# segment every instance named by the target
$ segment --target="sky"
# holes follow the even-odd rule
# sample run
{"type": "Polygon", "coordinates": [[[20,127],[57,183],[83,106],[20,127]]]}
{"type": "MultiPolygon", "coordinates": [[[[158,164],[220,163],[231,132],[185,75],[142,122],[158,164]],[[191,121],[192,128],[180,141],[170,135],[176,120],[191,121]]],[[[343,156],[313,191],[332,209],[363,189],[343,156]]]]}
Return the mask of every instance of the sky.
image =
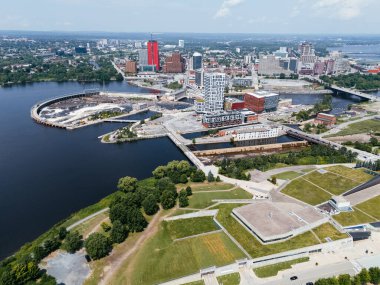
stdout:
{"type": "Polygon", "coordinates": [[[379,34],[380,17],[378,15],[380,0],[15,0],[11,1],[1,0],[0,19],[0,30],[59,31],[93,31],[116,32],[145,32],[244,33],[304,34],[379,34]]]}

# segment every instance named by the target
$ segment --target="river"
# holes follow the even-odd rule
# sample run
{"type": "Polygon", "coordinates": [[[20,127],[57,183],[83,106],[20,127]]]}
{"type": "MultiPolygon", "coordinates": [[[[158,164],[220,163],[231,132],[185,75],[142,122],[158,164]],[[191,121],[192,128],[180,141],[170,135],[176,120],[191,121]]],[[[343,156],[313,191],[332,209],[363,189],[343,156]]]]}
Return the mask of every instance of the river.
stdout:
{"type": "MultiPolygon", "coordinates": [[[[49,82],[0,89],[0,260],[13,253],[24,243],[32,240],[56,223],[78,210],[94,203],[114,191],[119,177],[130,175],[141,179],[150,176],[153,169],[172,160],[187,159],[168,138],[141,141],[125,144],[101,144],[97,138],[100,135],[120,127],[120,124],[106,124],[94,125],[70,131],[46,127],[35,123],[30,117],[30,109],[36,102],[50,98],[94,88],[103,88],[97,84],[61,83],[49,82]]],[[[113,82],[105,87],[111,91],[146,93],[151,92],[122,82],[113,82]]],[[[320,95],[289,95],[281,97],[293,98],[295,103],[309,104],[321,99],[320,95]]],[[[352,98],[334,97],[334,110],[341,110],[353,102],[352,98]]]]}
{"type": "MultiPolygon", "coordinates": [[[[46,127],[35,123],[30,117],[30,108],[37,102],[49,98],[80,91],[86,88],[103,87],[92,84],[84,85],[73,82],[69,83],[41,83],[0,89],[0,260],[16,251],[22,244],[35,238],[54,224],[80,209],[96,202],[115,190],[118,178],[127,175],[134,176],[140,179],[149,177],[154,168],[175,159],[187,159],[168,138],[140,141],[127,144],[101,144],[97,138],[100,135],[120,127],[120,124],[101,124],[70,131],[46,127]]],[[[112,91],[139,92],[150,92],[127,84],[114,82],[105,87],[112,91]]]]}

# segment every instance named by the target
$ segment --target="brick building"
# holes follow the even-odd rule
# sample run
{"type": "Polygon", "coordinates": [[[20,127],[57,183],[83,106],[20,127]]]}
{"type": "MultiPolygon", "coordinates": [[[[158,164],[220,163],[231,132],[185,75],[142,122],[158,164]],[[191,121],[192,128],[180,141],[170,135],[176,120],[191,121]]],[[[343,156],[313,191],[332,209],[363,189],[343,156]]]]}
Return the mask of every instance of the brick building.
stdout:
{"type": "Polygon", "coordinates": [[[137,65],[135,61],[128,60],[126,63],[125,71],[126,73],[135,74],[137,73],[137,65]]]}
{"type": "Polygon", "coordinates": [[[315,124],[322,124],[327,126],[331,126],[336,124],[336,117],[334,115],[323,113],[318,113],[318,114],[314,121],[315,124]]]}
{"type": "Polygon", "coordinates": [[[166,73],[180,73],[184,72],[185,66],[185,61],[183,57],[178,53],[173,53],[173,54],[165,59],[165,63],[163,67],[163,72],[166,73]]]}

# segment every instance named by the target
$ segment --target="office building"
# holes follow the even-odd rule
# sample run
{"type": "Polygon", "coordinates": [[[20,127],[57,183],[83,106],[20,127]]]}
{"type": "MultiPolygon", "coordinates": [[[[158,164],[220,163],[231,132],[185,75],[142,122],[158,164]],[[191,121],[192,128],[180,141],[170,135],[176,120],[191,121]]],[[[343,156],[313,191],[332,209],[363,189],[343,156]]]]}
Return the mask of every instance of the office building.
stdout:
{"type": "Polygon", "coordinates": [[[203,126],[207,128],[214,128],[233,125],[238,125],[242,123],[242,115],[240,112],[236,111],[220,111],[216,112],[210,113],[203,115],[202,122],[203,126]]]}
{"type": "Polygon", "coordinates": [[[298,67],[298,59],[296,58],[290,58],[289,61],[289,70],[295,73],[297,73],[298,67]]]}
{"type": "Polygon", "coordinates": [[[178,45],[179,48],[184,48],[185,44],[184,40],[179,40],[178,45]]]}
{"type": "Polygon", "coordinates": [[[314,75],[321,75],[325,73],[325,71],[326,63],[323,61],[317,61],[316,63],[315,61],[314,68],[314,75]]]}
{"type": "Polygon", "coordinates": [[[180,73],[184,72],[185,66],[185,61],[183,57],[182,57],[180,53],[176,52],[177,53],[174,53],[170,56],[165,59],[165,63],[163,67],[163,72],[166,73],[180,73]]]}
{"type": "Polygon", "coordinates": [[[258,73],[261,75],[278,75],[282,73],[289,74],[290,72],[281,67],[280,62],[280,57],[277,57],[273,55],[260,55],[259,60],[259,64],[258,73]]]}
{"type": "Polygon", "coordinates": [[[254,93],[246,93],[244,96],[245,108],[257,113],[268,112],[274,111],[277,109],[279,101],[279,94],[267,92],[268,91],[258,91],[254,93]]]}
{"type": "Polygon", "coordinates": [[[148,54],[147,49],[141,49],[138,51],[139,57],[139,65],[148,65],[148,54]]]}
{"type": "Polygon", "coordinates": [[[204,73],[204,86],[205,90],[204,94],[205,104],[205,112],[212,112],[219,111],[223,110],[224,98],[224,94],[226,83],[226,75],[223,73],[204,73]]]}
{"type": "Polygon", "coordinates": [[[252,56],[251,55],[247,55],[245,56],[244,57],[244,64],[250,64],[252,61],[252,56]]]}
{"type": "Polygon", "coordinates": [[[135,61],[129,60],[127,61],[126,62],[125,72],[127,73],[133,74],[137,73],[137,65],[135,61]]]}
{"type": "Polygon", "coordinates": [[[192,57],[191,60],[191,64],[190,69],[195,70],[201,69],[203,66],[203,58],[201,53],[195,52],[192,57]]]}
{"type": "Polygon", "coordinates": [[[274,52],[273,53],[273,54],[275,57],[286,58],[288,57],[288,52],[286,47],[280,47],[280,49],[274,52]]]}
{"type": "Polygon", "coordinates": [[[311,43],[310,43],[305,42],[301,43],[299,47],[300,57],[302,64],[313,64],[316,62],[317,58],[316,54],[315,56],[315,51],[311,43]]]}
{"type": "Polygon", "coordinates": [[[160,69],[160,64],[159,53],[158,42],[154,40],[150,40],[147,44],[148,56],[148,65],[152,65],[156,66],[156,70],[159,71],[160,69]]]}
{"type": "Polygon", "coordinates": [[[203,69],[199,69],[195,71],[195,83],[198,87],[199,88],[203,88],[204,84],[204,71],[203,69]]]}
{"type": "Polygon", "coordinates": [[[251,87],[253,85],[253,81],[252,78],[245,77],[247,78],[241,77],[236,77],[232,79],[232,84],[233,86],[246,87],[251,87]]]}

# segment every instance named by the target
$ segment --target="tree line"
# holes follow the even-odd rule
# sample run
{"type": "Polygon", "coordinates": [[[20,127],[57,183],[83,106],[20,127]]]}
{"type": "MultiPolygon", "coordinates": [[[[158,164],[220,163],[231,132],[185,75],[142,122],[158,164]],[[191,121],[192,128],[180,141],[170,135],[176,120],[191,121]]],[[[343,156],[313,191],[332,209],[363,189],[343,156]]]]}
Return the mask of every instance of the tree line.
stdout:
{"type": "Polygon", "coordinates": [[[356,275],[351,277],[349,274],[342,274],[336,277],[319,279],[315,283],[315,285],[365,285],[369,284],[378,285],[380,282],[380,268],[376,267],[372,267],[367,270],[368,269],[364,268],[356,275]]]}
{"type": "Polygon", "coordinates": [[[321,76],[320,75],[320,79],[327,83],[329,86],[334,84],[341,87],[348,88],[354,88],[360,90],[372,90],[380,88],[380,74],[369,74],[353,73],[351,74],[347,74],[335,76],[330,77],[325,75],[321,76]]]}

